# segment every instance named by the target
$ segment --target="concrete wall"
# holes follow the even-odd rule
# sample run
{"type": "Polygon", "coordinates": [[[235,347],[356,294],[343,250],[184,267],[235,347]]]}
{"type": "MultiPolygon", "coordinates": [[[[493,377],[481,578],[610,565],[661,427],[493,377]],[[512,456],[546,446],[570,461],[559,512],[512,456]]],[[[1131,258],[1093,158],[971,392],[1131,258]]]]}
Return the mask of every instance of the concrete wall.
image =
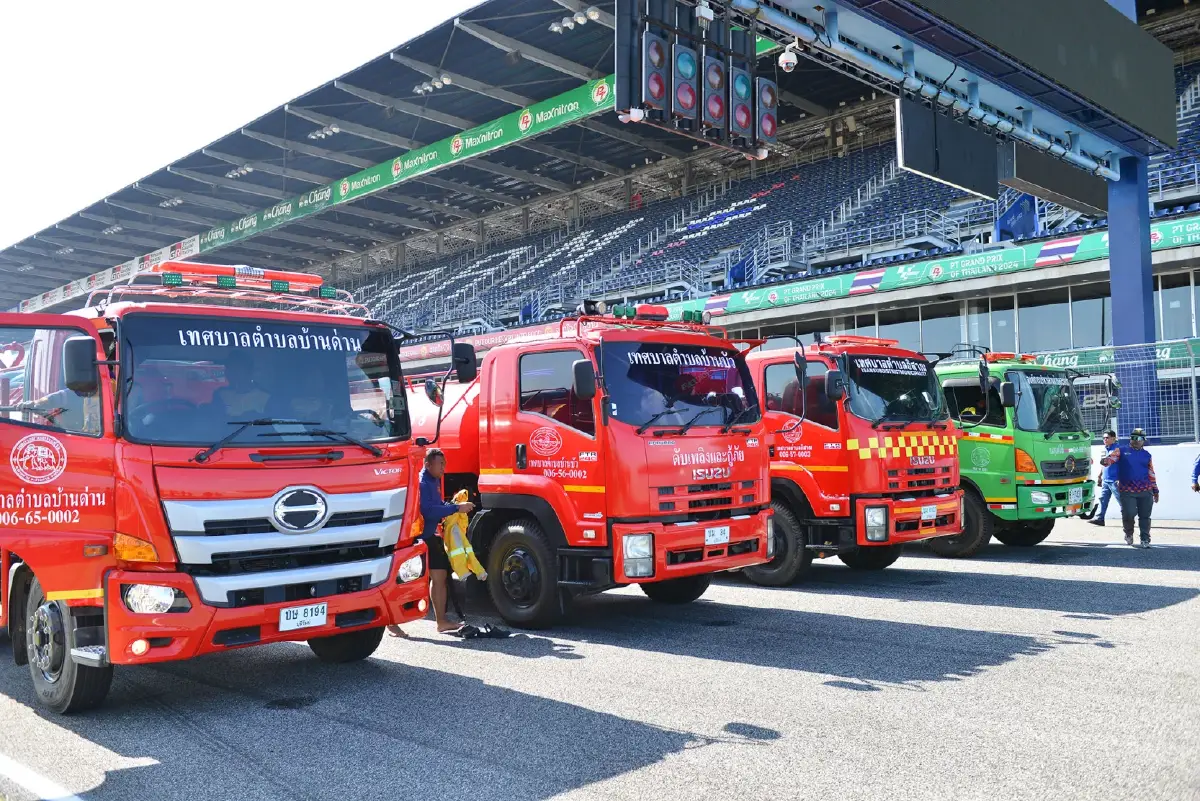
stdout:
{"type": "MultiPolygon", "coordinates": [[[[1160,494],[1160,501],[1153,513],[1154,518],[1165,520],[1200,520],[1200,495],[1191,491],[1191,475],[1194,461],[1200,453],[1200,444],[1148,446],[1153,457],[1160,494]]],[[[1119,519],[1119,512],[1110,506],[1107,517],[1110,525],[1119,519]]],[[[1093,446],[1092,455],[1094,463],[1103,456],[1103,446],[1093,446]]],[[[1094,469],[1093,477],[1099,471],[1094,469]]]]}

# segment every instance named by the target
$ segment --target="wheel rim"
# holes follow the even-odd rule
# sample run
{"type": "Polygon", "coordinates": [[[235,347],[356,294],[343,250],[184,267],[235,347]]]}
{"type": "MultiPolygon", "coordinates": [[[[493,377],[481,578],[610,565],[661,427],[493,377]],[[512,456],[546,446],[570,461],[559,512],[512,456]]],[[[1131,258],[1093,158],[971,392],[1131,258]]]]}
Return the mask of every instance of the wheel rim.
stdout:
{"type": "Polygon", "coordinates": [[[501,580],[506,594],[513,604],[523,608],[531,606],[536,602],[541,586],[541,571],[533,554],[524,547],[516,546],[506,552],[502,561],[501,580]]]}
{"type": "Polygon", "coordinates": [[[45,603],[35,611],[29,629],[29,656],[32,664],[42,675],[47,683],[56,683],[61,675],[66,656],[66,632],[61,610],[57,603],[45,603]]]}

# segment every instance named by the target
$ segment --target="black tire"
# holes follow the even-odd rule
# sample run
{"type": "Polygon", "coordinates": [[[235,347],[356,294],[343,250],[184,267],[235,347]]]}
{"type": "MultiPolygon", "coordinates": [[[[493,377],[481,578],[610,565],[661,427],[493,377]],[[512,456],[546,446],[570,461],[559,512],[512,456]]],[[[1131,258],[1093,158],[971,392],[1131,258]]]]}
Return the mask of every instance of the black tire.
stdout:
{"type": "Polygon", "coordinates": [[[884,546],[858,546],[853,550],[837,554],[838,558],[847,566],[853,570],[868,571],[875,571],[884,569],[895,563],[903,553],[903,544],[884,546]]]}
{"type": "Polygon", "coordinates": [[[974,555],[989,542],[994,533],[996,520],[986,507],[982,499],[975,492],[967,491],[964,498],[964,530],[962,534],[950,537],[938,537],[930,540],[930,546],[934,553],[940,556],[950,558],[966,558],[974,555]]]}
{"type": "Polygon", "coordinates": [[[1051,533],[1054,527],[1055,519],[1043,519],[1045,520],[1032,521],[998,529],[994,533],[995,538],[1003,544],[1013,547],[1032,547],[1044,541],[1051,533]]]}
{"type": "Polygon", "coordinates": [[[383,626],[311,639],[307,644],[321,662],[341,664],[364,660],[374,653],[382,641],[384,630],[383,626]]]}
{"type": "Polygon", "coordinates": [[[792,511],[781,501],[772,501],[775,541],[775,555],[771,562],[744,568],[741,573],[753,584],[773,587],[786,586],[807,575],[810,571],[813,558],[812,552],[805,547],[808,543],[807,527],[801,526],[792,511]]]}
{"type": "Polygon", "coordinates": [[[703,574],[655,582],[639,584],[642,591],[654,602],[675,605],[690,603],[701,597],[711,584],[711,574],[703,574]]]}
{"type": "Polygon", "coordinates": [[[38,702],[55,713],[68,714],[94,708],[101,704],[109,692],[113,675],[113,666],[97,667],[77,664],[69,655],[74,640],[74,621],[67,606],[60,601],[47,602],[39,580],[35,577],[32,582],[26,605],[26,639],[29,656],[29,668],[38,702]]]}
{"type": "Polygon", "coordinates": [[[559,619],[561,612],[557,582],[557,560],[547,536],[536,521],[529,519],[519,519],[506,524],[498,533],[490,545],[488,560],[488,589],[493,603],[504,622],[517,627],[535,629],[549,627],[559,619]]]}

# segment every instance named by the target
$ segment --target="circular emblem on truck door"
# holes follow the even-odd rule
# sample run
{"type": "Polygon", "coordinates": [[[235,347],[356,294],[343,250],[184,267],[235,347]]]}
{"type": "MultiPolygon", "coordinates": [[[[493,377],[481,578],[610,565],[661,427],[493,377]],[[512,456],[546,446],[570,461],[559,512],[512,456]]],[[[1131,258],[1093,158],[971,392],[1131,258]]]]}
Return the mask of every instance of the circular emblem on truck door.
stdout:
{"type": "Polygon", "coordinates": [[[13,447],[10,454],[10,466],[14,474],[23,482],[35,485],[43,485],[54,481],[62,475],[66,468],[68,459],[66,449],[59,440],[49,435],[34,433],[21,438],[13,447]]]}
{"type": "Polygon", "coordinates": [[[534,431],[530,437],[530,445],[534,452],[543,457],[549,457],[558,453],[564,443],[558,431],[547,425],[534,431]]]}
{"type": "Polygon", "coordinates": [[[302,534],[318,530],[326,521],[329,513],[328,504],[323,494],[312,488],[291,488],[283,491],[276,498],[272,512],[272,523],[280,532],[302,534]]]}

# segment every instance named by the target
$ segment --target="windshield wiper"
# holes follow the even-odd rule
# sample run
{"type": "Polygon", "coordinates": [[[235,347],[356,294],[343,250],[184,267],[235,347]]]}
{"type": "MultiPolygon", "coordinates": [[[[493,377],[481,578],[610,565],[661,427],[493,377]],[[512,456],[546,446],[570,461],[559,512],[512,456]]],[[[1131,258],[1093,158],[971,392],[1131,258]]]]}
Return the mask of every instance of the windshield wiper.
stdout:
{"type": "Polygon", "coordinates": [[[280,425],[288,424],[295,425],[320,425],[316,422],[308,422],[289,419],[269,418],[261,418],[247,421],[229,421],[228,424],[238,426],[236,429],[207,448],[197,453],[191,460],[200,463],[204,463],[213,455],[227,445],[248,428],[257,426],[280,425]]]}
{"type": "MultiPolygon", "coordinates": [[[[374,456],[378,457],[383,455],[384,451],[376,446],[354,437],[345,432],[323,429],[305,431],[312,436],[320,436],[347,444],[353,445],[369,452],[374,456]]],[[[271,432],[260,436],[284,436],[284,434],[277,432],[271,432]]]]}
{"type": "Polygon", "coordinates": [[[645,433],[652,425],[664,416],[670,413],[678,413],[678,410],[669,407],[655,414],[643,424],[636,429],[636,433],[640,435],[645,433]]]}
{"type": "Polygon", "coordinates": [[[747,406],[733,416],[722,428],[720,433],[727,434],[733,427],[736,423],[740,421],[743,416],[752,411],[757,411],[757,408],[752,406],[747,406]]]}
{"type": "Polygon", "coordinates": [[[724,407],[715,406],[711,406],[703,409],[678,428],[676,433],[680,435],[685,434],[696,422],[700,417],[710,412],[717,410],[721,410],[724,407]]]}
{"type": "Polygon", "coordinates": [[[895,422],[904,425],[916,421],[913,419],[901,419],[902,412],[897,411],[886,411],[871,423],[872,428],[876,429],[883,424],[887,422],[895,422]]]}

